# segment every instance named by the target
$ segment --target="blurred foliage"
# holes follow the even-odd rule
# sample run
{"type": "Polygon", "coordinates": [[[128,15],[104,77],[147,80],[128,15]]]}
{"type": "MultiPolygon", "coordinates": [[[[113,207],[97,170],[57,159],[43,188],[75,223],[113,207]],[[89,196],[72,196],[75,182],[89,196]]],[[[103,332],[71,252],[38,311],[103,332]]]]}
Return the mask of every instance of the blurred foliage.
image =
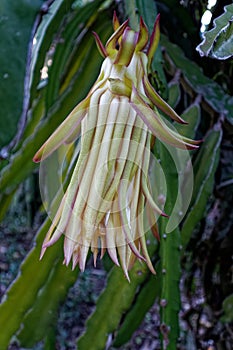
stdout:
{"type": "Polygon", "coordinates": [[[34,20],[40,9],[42,2],[41,0],[36,0],[32,2],[25,0],[13,1],[15,0],[2,0],[0,8],[0,71],[1,87],[0,100],[1,108],[0,129],[0,148],[9,143],[16,133],[17,129],[17,124],[23,111],[24,87],[24,78],[26,71],[26,67],[25,63],[27,59],[28,44],[31,39],[31,34],[34,20]]]}
{"type": "Polygon", "coordinates": [[[224,7],[224,13],[220,16],[214,20],[214,28],[207,32],[203,36],[204,38],[201,44],[198,45],[197,49],[202,57],[205,55],[214,58],[218,59],[223,60],[227,59],[233,56],[232,40],[233,30],[232,17],[233,19],[233,4],[224,7]]]}
{"type": "MultiPolygon", "coordinates": [[[[232,309],[233,281],[232,277],[233,225],[232,202],[233,196],[232,133],[233,100],[232,91],[233,65],[231,60],[214,60],[208,57],[202,58],[195,49],[201,40],[200,34],[201,18],[207,6],[207,1],[181,1],[176,0],[146,1],[74,1],[70,0],[36,1],[31,6],[27,0],[4,2],[0,5],[1,47],[1,88],[1,92],[0,138],[1,154],[0,170],[0,219],[13,214],[12,210],[23,201],[30,226],[40,210],[37,167],[32,161],[32,157],[41,145],[82,98],[86,95],[96,78],[102,61],[94,42],[92,31],[96,31],[104,43],[112,32],[111,17],[115,9],[123,21],[128,15],[135,27],[141,14],[150,29],[158,10],[161,14],[162,38],[160,48],[154,58],[150,78],[154,85],[176,110],[189,122],[188,126],[176,126],[179,131],[189,137],[204,139],[199,151],[191,152],[194,174],[194,185],[190,205],[179,227],[166,234],[166,218],[159,221],[161,239],[159,243],[148,232],[148,248],[157,272],[156,277],[152,276],[145,266],[137,262],[130,273],[131,284],[125,279],[120,269],[114,266],[105,258],[106,284],[86,325],[84,332],[76,343],[79,350],[89,349],[122,348],[131,338],[154,303],[158,304],[160,309],[160,337],[162,349],[207,349],[211,346],[217,349],[231,349],[233,316],[232,309]],[[20,26],[21,41],[13,40],[12,33],[17,33],[20,26]],[[17,61],[11,59],[17,45],[17,61]],[[42,69],[46,76],[41,76],[42,69]]],[[[57,321],[60,307],[65,300],[68,292],[79,276],[79,270],[72,271],[62,265],[62,240],[48,250],[43,260],[39,261],[41,245],[50,223],[48,217],[38,230],[34,243],[21,265],[17,276],[3,297],[0,307],[0,335],[0,350],[8,349],[13,340],[17,340],[18,348],[33,348],[42,340],[44,349],[55,349],[57,321]]],[[[159,158],[166,177],[167,195],[166,208],[168,212],[173,209],[178,183],[170,151],[157,142],[152,151],[159,158]]],[[[211,51],[224,44],[226,37],[222,37],[222,17],[215,26],[217,43],[211,38],[211,51]]],[[[225,5],[228,16],[232,7],[227,1],[218,2],[212,10],[214,19],[221,15],[225,5]]],[[[190,186],[189,178],[183,176],[181,191],[190,186]]],[[[225,34],[232,53],[232,36],[229,28],[225,34]]],[[[64,172],[65,181],[69,178],[72,167],[64,172]]],[[[158,180],[152,172],[152,186],[158,180]]],[[[8,220],[8,235],[11,228],[8,220]]],[[[55,200],[59,202],[59,193],[55,200]]]]}

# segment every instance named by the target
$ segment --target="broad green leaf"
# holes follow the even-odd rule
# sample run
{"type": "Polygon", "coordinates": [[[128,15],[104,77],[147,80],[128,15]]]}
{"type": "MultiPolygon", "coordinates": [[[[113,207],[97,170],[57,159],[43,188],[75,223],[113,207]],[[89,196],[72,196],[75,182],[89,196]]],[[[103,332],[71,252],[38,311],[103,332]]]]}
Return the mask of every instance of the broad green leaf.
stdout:
{"type": "Polygon", "coordinates": [[[224,313],[222,317],[221,318],[222,322],[232,322],[233,320],[233,294],[232,294],[225,298],[225,300],[223,302],[223,309],[224,313]]]}
{"type": "MultiPolygon", "coordinates": [[[[194,164],[194,183],[192,199],[189,211],[183,224],[181,233],[182,241],[182,246],[185,247],[188,243],[191,237],[193,231],[197,224],[198,224],[205,214],[206,205],[213,188],[214,182],[215,173],[219,160],[220,146],[222,135],[221,125],[217,124],[208,134],[203,144],[198,152],[197,157],[194,164]]],[[[184,185],[188,187],[190,186],[188,179],[184,185]]]]}
{"type": "Polygon", "coordinates": [[[205,76],[200,68],[197,64],[185,57],[183,51],[176,45],[169,42],[167,38],[162,34],[162,44],[165,48],[167,54],[173,62],[176,67],[181,70],[184,77],[185,83],[193,90],[198,94],[200,94],[205,102],[215,111],[224,115],[229,122],[233,125],[233,97],[229,95],[223,90],[221,86],[216,83],[211,79],[205,76]]]}
{"type": "Polygon", "coordinates": [[[30,40],[33,23],[39,11],[42,1],[38,0],[31,1],[27,0],[1,0],[0,9],[0,88],[0,103],[1,107],[0,126],[0,148],[10,142],[11,140],[17,132],[17,125],[22,113],[24,93],[24,81],[26,66],[28,46],[30,40]]]}
{"type": "Polygon", "coordinates": [[[233,54],[233,25],[232,21],[233,17],[233,3],[224,7],[224,13],[218,17],[214,21],[214,28],[204,33],[203,34],[204,39],[196,48],[198,52],[199,52],[201,56],[209,56],[217,59],[224,60],[230,58],[233,54]]]}

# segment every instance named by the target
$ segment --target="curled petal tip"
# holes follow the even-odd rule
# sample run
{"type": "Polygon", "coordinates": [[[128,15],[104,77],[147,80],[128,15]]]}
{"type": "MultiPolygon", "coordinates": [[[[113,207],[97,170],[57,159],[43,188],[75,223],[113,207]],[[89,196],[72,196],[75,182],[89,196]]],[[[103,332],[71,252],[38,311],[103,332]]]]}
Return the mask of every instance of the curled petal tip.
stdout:
{"type": "Polygon", "coordinates": [[[81,272],[84,272],[85,270],[85,265],[80,262],[79,263],[79,268],[81,272]]]}
{"type": "Polygon", "coordinates": [[[41,160],[37,157],[33,157],[33,162],[35,163],[39,163],[40,161],[41,160]]]}
{"type": "Polygon", "coordinates": [[[128,282],[130,283],[131,282],[130,279],[128,272],[128,271],[124,266],[123,269],[124,275],[128,282]]]}
{"type": "Polygon", "coordinates": [[[72,271],[74,271],[78,263],[78,259],[79,261],[78,257],[73,257],[72,267],[72,271]]]}
{"type": "Polygon", "coordinates": [[[93,253],[93,262],[95,269],[97,264],[98,251],[95,249],[93,253]]]}
{"type": "Polygon", "coordinates": [[[147,51],[148,61],[148,66],[150,66],[153,56],[158,46],[160,37],[160,27],[159,29],[160,14],[158,14],[156,18],[156,19],[152,33],[150,40],[149,46],[147,51]]]}
{"type": "Polygon", "coordinates": [[[66,257],[65,258],[63,264],[67,266],[68,266],[71,259],[71,256],[70,258],[66,257]]]}
{"type": "Polygon", "coordinates": [[[142,51],[144,49],[148,42],[149,37],[149,33],[146,25],[141,16],[140,18],[140,28],[139,32],[138,37],[136,48],[136,51],[142,51]]]}
{"type": "Polygon", "coordinates": [[[145,75],[143,78],[143,85],[147,96],[151,101],[154,105],[175,121],[181,124],[189,124],[177,114],[169,104],[165,102],[155,90],[151,84],[150,84],[149,80],[145,75]]]}
{"type": "Polygon", "coordinates": [[[39,260],[42,260],[43,257],[47,248],[47,247],[42,246],[41,252],[40,255],[39,260]]]}
{"type": "Polygon", "coordinates": [[[128,242],[128,244],[132,251],[139,260],[146,262],[146,258],[142,255],[140,253],[136,247],[135,244],[131,243],[133,242],[128,242]]]}
{"type": "MultiPolygon", "coordinates": [[[[198,149],[200,143],[204,142],[204,140],[203,139],[197,140],[192,140],[188,139],[188,142],[189,140],[192,144],[197,146],[198,149]]],[[[185,137],[184,140],[186,140],[185,137]]]]}
{"type": "Polygon", "coordinates": [[[34,155],[33,160],[33,162],[38,163],[40,162],[42,158],[42,154],[41,149],[34,155]]]}
{"type": "Polygon", "coordinates": [[[138,40],[138,33],[136,33],[128,27],[124,30],[119,50],[115,60],[114,63],[115,64],[123,65],[128,66],[131,61],[132,57],[134,53],[136,44],[138,40]]]}
{"type": "Polygon", "coordinates": [[[114,53],[118,50],[116,50],[116,45],[118,41],[118,40],[121,36],[128,25],[129,21],[129,19],[128,19],[118,28],[117,29],[108,40],[105,46],[105,48],[108,56],[114,53]]]}
{"type": "Polygon", "coordinates": [[[98,49],[102,57],[106,58],[107,56],[107,52],[98,35],[96,32],[92,31],[92,33],[94,36],[96,43],[98,49]]]}
{"type": "Polygon", "coordinates": [[[140,25],[147,27],[146,26],[146,25],[144,21],[142,16],[140,16],[140,25]]]}
{"type": "Polygon", "coordinates": [[[178,148],[191,150],[193,149],[197,149],[199,146],[196,145],[196,141],[183,137],[179,134],[168,127],[159,114],[153,111],[150,107],[139,94],[134,86],[133,86],[131,98],[131,104],[133,108],[139,116],[146,124],[152,133],[162,141],[167,143],[178,148]]]}
{"type": "Polygon", "coordinates": [[[199,146],[198,145],[186,144],[185,145],[188,150],[194,150],[199,148],[199,146]]]}
{"type": "Polygon", "coordinates": [[[117,257],[116,248],[108,248],[108,252],[110,257],[114,263],[115,265],[120,266],[119,262],[117,257]]]}
{"type": "Polygon", "coordinates": [[[50,245],[50,244],[49,240],[48,242],[43,243],[42,248],[42,250],[46,250],[50,245]]]}
{"type": "Polygon", "coordinates": [[[113,18],[113,28],[115,32],[120,26],[120,24],[118,18],[116,14],[116,12],[114,9],[113,18]]]}
{"type": "Polygon", "coordinates": [[[152,273],[152,274],[156,275],[157,274],[156,271],[153,266],[151,261],[149,261],[151,260],[147,261],[147,265],[149,269],[152,273]]]}
{"type": "Polygon", "coordinates": [[[89,249],[89,246],[82,246],[80,250],[79,263],[79,267],[82,272],[84,272],[86,264],[87,257],[89,249]]]}

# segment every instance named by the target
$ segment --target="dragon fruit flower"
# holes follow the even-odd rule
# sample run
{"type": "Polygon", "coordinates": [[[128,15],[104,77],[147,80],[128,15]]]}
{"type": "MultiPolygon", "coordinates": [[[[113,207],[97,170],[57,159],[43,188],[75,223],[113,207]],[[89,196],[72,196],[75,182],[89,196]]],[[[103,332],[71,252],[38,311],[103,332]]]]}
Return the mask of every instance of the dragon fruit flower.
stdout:
{"type": "Polygon", "coordinates": [[[159,215],[165,215],[152,198],[148,176],[151,144],[156,138],[175,147],[186,149],[196,149],[198,142],[182,136],[169,127],[158,110],[162,111],[176,122],[185,123],[167,103],[162,99],[149,82],[148,75],[148,70],[159,41],[159,16],[157,17],[150,40],[147,28],[142,18],[140,20],[140,27],[138,32],[131,29],[127,19],[121,26],[114,12],[113,23],[114,32],[104,47],[97,34],[93,33],[99,50],[104,59],[99,76],[85,99],[79,103],[34,156],[34,161],[38,162],[46,158],[62,144],[74,142],[81,136],[81,147],[78,159],[71,178],[59,207],[44,241],[41,254],[41,258],[48,247],[52,245],[64,234],[64,262],[67,266],[72,259],[73,268],[79,265],[80,270],[84,270],[89,249],[93,253],[95,265],[99,250],[102,258],[106,250],[116,265],[121,266],[128,280],[128,271],[133,265],[136,258],[146,262],[150,270],[155,273],[147,249],[143,216],[145,208],[149,209],[148,220],[152,218],[152,229],[157,236],[156,219],[159,215]]]}

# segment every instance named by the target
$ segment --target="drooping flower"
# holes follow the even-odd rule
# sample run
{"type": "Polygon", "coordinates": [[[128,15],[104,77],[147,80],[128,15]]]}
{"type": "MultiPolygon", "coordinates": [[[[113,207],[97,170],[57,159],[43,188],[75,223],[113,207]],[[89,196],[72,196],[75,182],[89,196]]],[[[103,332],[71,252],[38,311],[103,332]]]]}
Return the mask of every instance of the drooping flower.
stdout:
{"type": "MultiPolygon", "coordinates": [[[[64,262],[67,266],[72,259],[74,269],[77,264],[83,272],[89,248],[93,252],[95,264],[100,248],[102,257],[106,249],[115,265],[121,265],[127,278],[129,269],[137,258],[146,262],[151,271],[155,272],[148,253],[145,239],[144,216],[144,209],[149,208],[153,213],[153,218],[150,225],[153,229],[158,215],[165,215],[153,200],[148,179],[148,171],[150,159],[150,149],[153,138],[157,138],[176,147],[190,149],[197,148],[198,141],[194,141],[182,136],[169,127],[160,114],[158,108],[178,123],[185,123],[167,103],[162,99],[149,82],[148,75],[148,69],[159,41],[159,17],[157,17],[150,40],[147,28],[141,17],[140,28],[138,32],[131,29],[128,24],[128,20],[121,25],[114,13],[113,23],[114,33],[104,46],[95,32],[94,34],[97,46],[104,59],[99,76],[86,98],[76,106],[70,114],[39,150],[34,157],[34,161],[38,162],[46,158],[62,144],[74,142],[81,136],[81,150],[69,184],[42,246],[42,256],[47,248],[53,244],[64,234],[64,262]]],[[[150,211],[148,220],[151,221],[152,216],[150,211]]]]}

